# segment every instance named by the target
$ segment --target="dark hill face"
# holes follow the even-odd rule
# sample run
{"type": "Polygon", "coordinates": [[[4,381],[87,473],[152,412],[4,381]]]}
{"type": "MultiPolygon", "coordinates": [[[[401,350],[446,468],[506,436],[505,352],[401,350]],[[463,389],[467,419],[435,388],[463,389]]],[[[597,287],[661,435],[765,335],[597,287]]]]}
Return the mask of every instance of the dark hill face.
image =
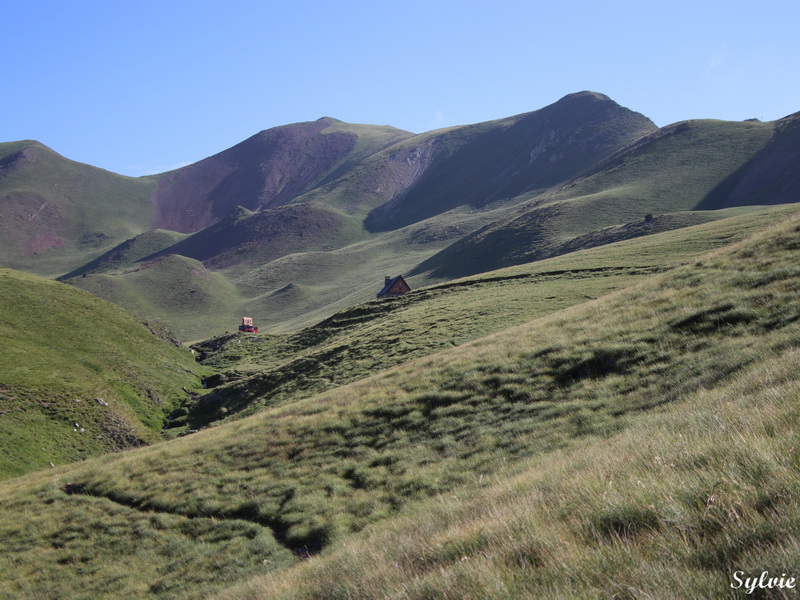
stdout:
{"type": "Polygon", "coordinates": [[[234,214],[147,258],[147,260],[169,254],[176,254],[202,261],[207,267],[221,269],[244,263],[255,265],[263,264],[290,253],[316,250],[335,243],[345,220],[343,216],[322,206],[303,203],[294,205],[266,208],[256,212],[250,212],[240,207],[234,214]]]}
{"type": "Polygon", "coordinates": [[[223,152],[194,164],[163,175],[153,196],[153,227],[183,232],[197,231],[231,214],[238,205],[253,211],[285,205],[299,195],[328,178],[346,163],[360,159],[376,150],[413,134],[392,128],[367,128],[376,138],[372,143],[359,143],[367,131],[358,126],[347,126],[331,118],[284,126],[266,130],[223,152]]]}
{"type": "Polygon", "coordinates": [[[798,119],[791,117],[774,123],[734,122],[703,120],[677,123],[642,136],[595,166],[584,176],[534,198],[515,212],[466,236],[419,265],[411,274],[430,273],[443,278],[458,277],[546,258],[574,250],[594,240],[594,246],[610,242],[618,234],[589,236],[605,228],[625,226],[624,231],[645,234],[654,228],[641,221],[649,216],[701,209],[718,209],[746,205],[783,203],[800,199],[800,180],[797,163],[798,119]]]}
{"type": "Polygon", "coordinates": [[[698,210],[761,204],[780,204],[798,202],[800,198],[800,113],[795,113],[776,122],[774,133],[768,144],[749,161],[713,190],[698,205],[698,210]]]}
{"type": "Polygon", "coordinates": [[[449,130],[427,144],[428,165],[416,180],[390,200],[372,211],[366,221],[367,227],[373,231],[395,229],[463,205],[483,207],[495,202],[509,199],[530,191],[550,187],[576,177],[630,141],[657,129],[649,119],[617,104],[604,95],[590,92],[572,94],[545,108],[507,119],[449,130]]]}

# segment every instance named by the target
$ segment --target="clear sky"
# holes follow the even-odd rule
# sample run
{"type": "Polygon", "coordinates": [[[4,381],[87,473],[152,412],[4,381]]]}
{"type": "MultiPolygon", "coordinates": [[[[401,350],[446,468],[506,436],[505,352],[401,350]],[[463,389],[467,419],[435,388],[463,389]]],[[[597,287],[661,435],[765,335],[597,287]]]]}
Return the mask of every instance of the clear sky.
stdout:
{"type": "Polygon", "coordinates": [[[0,0],[0,142],[35,138],[68,158],[133,176],[165,171],[215,154],[266,128],[330,116],[351,123],[387,124],[418,133],[447,126],[480,122],[539,109],[574,91],[589,90],[604,93],[622,105],[645,114],[660,126],[691,118],[774,120],[800,110],[800,2],[796,0],[651,2],[647,0],[540,1],[484,0],[322,1],[170,0],[0,0]]]}

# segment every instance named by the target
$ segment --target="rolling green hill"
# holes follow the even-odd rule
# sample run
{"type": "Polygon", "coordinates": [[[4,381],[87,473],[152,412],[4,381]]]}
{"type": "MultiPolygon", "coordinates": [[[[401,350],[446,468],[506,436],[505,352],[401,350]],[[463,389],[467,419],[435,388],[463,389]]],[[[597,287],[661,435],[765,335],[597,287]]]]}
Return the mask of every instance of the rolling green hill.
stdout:
{"type": "Polygon", "coordinates": [[[645,117],[593,92],[580,92],[542,109],[505,119],[415,135],[389,127],[348,124],[329,118],[270,129],[199,163],[160,175],[133,180],[69,161],[34,141],[0,144],[0,262],[61,278],[68,284],[0,269],[0,541],[0,596],[18,598],[201,598],[236,599],[470,598],[729,597],[733,571],[791,573],[800,562],[800,388],[797,347],[800,336],[800,204],[800,113],[772,122],[689,121],[658,129],[645,117]],[[385,275],[404,274],[415,291],[392,301],[374,300],[385,275]],[[256,317],[260,335],[232,333],[244,314],[256,317]],[[205,340],[183,349],[160,322],[182,340],[205,340]]]}
{"type": "Polygon", "coordinates": [[[156,185],[153,181],[122,176],[66,159],[40,143],[32,141],[0,143],[0,264],[10,268],[26,270],[50,277],[60,275],[78,267],[127,239],[146,230],[150,225],[150,196],[156,185]]]}
{"type": "Polygon", "coordinates": [[[119,307],[66,285],[0,267],[0,334],[4,343],[0,358],[0,479],[70,462],[163,439],[160,432],[167,416],[187,396],[182,387],[198,388],[201,369],[196,365],[188,351],[177,347],[163,328],[135,318],[119,307]]]}
{"type": "Polygon", "coordinates": [[[329,118],[268,129],[203,161],[171,172],[134,180],[72,163],[34,143],[7,143],[0,176],[0,193],[19,199],[18,191],[36,195],[38,205],[5,211],[0,228],[0,262],[62,279],[168,326],[184,341],[227,332],[245,313],[273,333],[293,332],[371,298],[385,275],[403,274],[416,287],[564,254],[580,249],[697,224],[725,215],[713,213],[721,208],[793,202],[800,184],[796,156],[799,117],[794,115],[773,123],[690,121],[658,129],[645,117],[595,92],[579,92],[541,109],[503,119],[414,135],[391,127],[348,124],[329,118]],[[193,304],[184,299],[199,292],[192,277],[153,277],[145,287],[136,285],[143,270],[154,276],[168,265],[152,262],[171,254],[198,261],[216,284],[205,286],[193,304]],[[128,234],[107,234],[108,209],[124,205],[128,234]],[[20,248],[23,237],[37,247],[37,255],[20,248]],[[58,233],[70,219],[81,226],[58,233]]]}
{"type": "Polygon", "coordinates": [[[576,177],[626,144],[657,128],[649,119],[614,102],[605,96],[591,92],[571,94],[544,108],[504,119],[428,132],[396,143],[367,158],[340,177],[299,196],[294,202],[324,202],[352,214],[366,216],[365,227],[372,232],[392,230],[420,222],[458,207],[483,208],[512,200],[525,191],[548,188],[576,177]]]}
{"type": "Polygon", "coordinates": [[[591,92],[582,92],[569,95],[542,109],[506,119],[451,129],[430,140],[431,149],[428,167],[413,184],[386,203],[373,209],[364,223],[371,230],[395,229],[465,205],[477,208],[515,198],[527,191],[546,189],[574,179],[624,145],[656,129],[655,124],[642,115],[620,106],[606,96],[591,92]]]}
{"type": "MultiPolygon", "coordinates": [[[[796,115],[774,123],[691,121],[655,130],[647,119],[596,93],[572,94],[548,107],[511,118],[408,137],[355,162],[283,206],[251,212],[244,208],[160,252],[188,256],[223,274],[237,288],[239,313],[253,315],[263,328],[277,333],[294,331],[370,298],[385,274],[405,274],[415,287],[551,257],[581,249],[705,222],[727,215],[708,210],[787,201],[797,185],[792,149],[797,141],[796,115]]],[[[158,313],[184,340],[196,337],[182,330],[180,307],[158,313]]],[[[209,320],[206,335],[217,335],[229,329],[227,322],[209,320]]],[[[111,300],[115,291],[96,284],[91,291],[111,300]]],[[[134,308],[140,297],[130,297],[124,304],[134,308]]],[[[155,318],[142,303],[140,311],[155,318]]]]}
{"type": "Polygon", "coordinates": [[[797,188],[800,177],[800,151],[797,146],[800,135],[800,113],[795,113],[775,122],[774,132],[768,144],[757,153],[745,164],[708,194],[697,208],[717,208],[721,206],[737,206],[749,204],[775,204],[797,202],[797,188]]]}
{"type": "Polygon", "coordinates": [[[77,269],[58,278],[62,281],[88,274],[105,272],[134,267],[138,263],[146,260],[152,256],[184,239],[187,235],[171,231],[157,229],[147,231],[127,240],[95,259],[77,269]]]}
{"type": "MultiPolygon", "coordinates": [[[[623,265],[630,257],[656,257],[669,246],[684,256],[670,271],[640,276],[637,284],[527,321],[321,394],[286,401],[259,414],[160,444],[0,484],[0,592],[15,597],[89,597],[98,595],[203,598],[219,594],[221,598],[485,597],[560,598],[636,592],[656,596],[667,589],[672,597],[717,597],[728,593],[733,569],[788,571],[800,559],[797,352],[800,305],[796,252],[800,244],[800,220],[786,207],[762,212],[760,218],[781,216],[781,223],[703,256],[689,256],[687,230],[662,233],[665,244],[647,254],[644,237],[603,249],[623,265]]],[[[511,270],[492,282],[488,276],[462,287],[479,287],[488,307],[510,282],[511,270]]],[[[714,230],[718,245],[741,230],[718,222],[696,226],[714,230]]],[[[360,324],[371,308],[363,314],[343,315],[326,328],[360,324]]],[[[428,302],[444,300],[447,289],[433,290],[428,302]]],[[[403,342],[386,338],[387,349],[403,342]]]]}
{"type": "Polygon", "coordinates": [[[233,147],[194,164],[159,176],[158,187],[152,198],[154,206],[153,226],[187,233],[200,230],[235,212],[238,206],[251,210],[279,207],[352,167],[368,156],[413,134],[391,127],[348,124],[326,117],[313,122],[292,124],[263,131],[233,147]]]}
{"type": "Polygon", "coordinates": [[[203,339],[209,330],[235,329],[241,318],[237,310],[242,301],[239,293],[223,275],[207,270],[201,262],[178,255],[166,255],[118,273],[104,273],[78,277],[67,281],[71,286],[85,290],[134,312],[143,315],[160,323],[168,323],[182,340],[203,339]]]}
{"type": "Polygon", "coordinates": [[[178,254],[201,261],[210,268],[221,269],[240,265],[259,266],[286,255],[298,252],[311,252],[348,245],[365,237],[359,222],[327,206],[303,203],[252,212],[242,209],[223,220],[202,230],[183,240],[156,253],[149,258],[167,254],[178,254]]]}
{"type": "MultiPolygon", "coordinates": [[[[309,189],[343,173],[368,156],[413,134],[390,127],[346,124],[328,117],[311,123],[300,123],[266,130],[225,151],[184,168],[159,175],[138,178],[124,177],[69,160],[35,141],[0,143],[0,264],[52,277],[114,267],[120,253],[130,253],[130,243],[115,247],[153,228],[179,233],[194,232],[231,215],[239,205],[252,209],[281,206],[309,189]],[[98,262],[90,262],[107,253],[111,254],[98,262]]],[[[156,240],[151,235],[137,245],[153,244],[156,240]]]]}

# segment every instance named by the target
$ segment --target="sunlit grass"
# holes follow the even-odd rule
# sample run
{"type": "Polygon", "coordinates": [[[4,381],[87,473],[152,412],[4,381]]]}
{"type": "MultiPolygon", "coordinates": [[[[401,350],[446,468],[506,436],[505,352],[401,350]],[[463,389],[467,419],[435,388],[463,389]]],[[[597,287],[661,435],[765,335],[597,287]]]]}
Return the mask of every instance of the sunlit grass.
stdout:
{"type": "MultiPolygon", "coordinates": [[[[371,527],[324,554],[277,577],[256,579],[219,596],[226,599],[447,598],[495,598],[650,597],[705,598],[730,596],[734,569],[756,576],[766,569],[775,574],[792,573],[800,558],[800,465],[797,402],[800,392],[795,375],[799,356],[791,349],[739,374],[718,389],[689,394],[666,411],[640,416],[629,428],[607,439],[588,438],[566,449],[534,458],[471,486],[410,507],[395,519],[371,527]]],[[[791,597],[792,590],[784,589],[774,597],[791,597]]]]}
{"type": "Polygon", "coordinates": [[[167,416],[187,395],[183,388],[199,387],[199,375],[203,370],[193,359],[188,350],[169,343],[169,333],[156,324],[144,322],[114,305],[60,283],[6,269],[0,269],[0,335],[3,341],[0,367],[0,477],[12,476],[108,452],[163,439],[160,433],[167,416]]]}

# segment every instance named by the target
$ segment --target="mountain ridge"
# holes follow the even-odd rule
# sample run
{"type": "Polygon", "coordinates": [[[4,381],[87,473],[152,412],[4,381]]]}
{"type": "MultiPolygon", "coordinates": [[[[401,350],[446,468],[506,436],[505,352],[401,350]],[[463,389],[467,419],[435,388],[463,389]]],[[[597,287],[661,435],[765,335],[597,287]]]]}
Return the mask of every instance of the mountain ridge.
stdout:
{"type": "Polygon", "coordinates": [[[51,276],[62,274],[68,264],[80,264],[100,254],[103,248],[111,247],[148,228],[149,198],[154,182],[124,176],[70,160],[38,141],[0,143],[0,264],[51,276]]]}
{"type": "Polygon", "coordinates": [[[622,145],[657,128],[649,119],[619,105],[606,96],[592,92],[577,92],[541,109],[507,118],[450,130],[450,135],[463,131],[476,131],[474,142],[451,151],[437,162],[445,163],[387,206],[374,208],[365,222],[370,229],[388,227],[388,221],[399,220],[402,226],[431,216],[431,205],[441,213],[460,204],[482,207],[499,200],[513,198],[527,191],[546,188],[579,176],[588,167],[622,145]],[[450,162],[455,163],[460,175],[451,174],[450,162]],[[437,200],[453,196],[457,205],[451,200],[437,200]],[[415,216],[402,216],[405,211],[415,216]]]}
{"type": "MultiPolygon", "coordinates": [[[[417,286],[554,255],[572,249],[690,221],[672,213],[791,200],[800,185],[795,169],[796,117],[768,123],[698,120],[657,128],[650,120],[601,94],[586,91],[570,94],[545,107],[503,119],[415,134],[386,126],[348,124],[329,117],[265,130],[224,151],[181,169],[136,180],[105,175],[139,190],[126,233],[111,235],[109,221],[82,223],[77,234],[38,226],[53,203],[43,196],[15,218],[31,218],[27,227],[0,227],[0,263],[54,276],[134,308],[142,295],[121,298],[118,293],[132,287],[122,282],[135,264],[171,254],[182,255],[225,277],[238,289],[232,310],[250,311],[265,327],[296,327],[368,298],[370,281],[380,281],[385,273],[404,273],[417,286]],[[40,254],[19,255],[20,244],[32,244],[40,254]],[[293,284],[297,302],[291,304],[288,293],[274,293],[293,284]],[[646,227],[639,222],[650,214],[658,218],[646,227]],[[325,271],[323,264],[337,264],[335,271],[325,271]]],[[[130,192],[95,193],[84,194],[85,202],[117,207],[130,192]]],[[[179,303],[170,311],[157,313],[185,339],[189,332],[174,324],[186,320],[179,303]]],[[[7,169],[0,177],[0,201],[8,203],[16,194],[7,169]]],[[[231,328],[202,318],[210,336],[231,328]]],[[[204,296],[212,307],[232,299],[226,290],[222,297],[204,296]]],[[[162,299],[140,306],[145,314],[162,299]]],[[[151,274],[172,263],[154,263],[151,274]]],[[[72,166],[77,195],[81,180],[72,166]]],[[[170,297],[193,293],[189,287],[170,297]]]]}
{"type": "MultiPolygon", "coordinates": [[[[462,238],[415,268],[412,274],[430,272],[439,277],[461,276],[552,256],[570,247],[569,240],[603,228],[631,224],[654,215],[684,211],[719,209],[743,205],[718,191],[759,155],[767,165],[772,157],[784,155],[768,150],[784,121],[765,123],[696,120],[677,123],[646,134],[629,143],[596,165],[586,174],[519,205],[515,212],[462,238]],[[708,198],[718,198],[714,203],[708,203],[708,198]]],[[[784,135],[787,144],[800,142],[800,132],[790,127],[784,135]]],[[[788,177],[787,187],[795,191],[800,190],[795,178],[788,177]]],[[[762,197],[778,204],[774,196],[766,194],[762,197]]],[[[746,205],[758,205],[752,197],[746,205]]]]}

